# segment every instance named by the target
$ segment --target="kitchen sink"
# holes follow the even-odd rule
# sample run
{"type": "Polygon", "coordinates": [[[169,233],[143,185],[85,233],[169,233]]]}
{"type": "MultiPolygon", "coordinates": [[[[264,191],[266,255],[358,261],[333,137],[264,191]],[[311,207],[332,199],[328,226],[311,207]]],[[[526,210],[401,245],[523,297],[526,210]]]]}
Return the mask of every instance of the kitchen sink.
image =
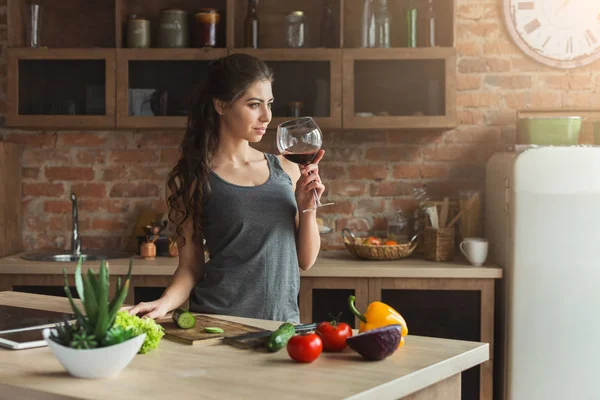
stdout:
{"type": "Polygon", "coordinates": [[[75,193],[71,193],[70,197],[72,204],[72,231],[71,250],[37,251],[25,253],[20,257],[26,260],[52,262],[77,262],[81,256],[82,261],[88,261],[124,258],[130,258],[133,254],[121,251],[101,250],[81,250],[81,240],[79,236],[77,197],[75,193]]]}
{"type": "Polygon", "coordinates": [[[21,258],[32,261],[59,262],[74,262],[78,261],[80,256],[82,257],[82,261],[88,261],[124,258],[129,258],[134,254],[120,251],[87,250],[82,252],[79,254],[70,253],[66,251],[45,251],[29,252],[21,255],[21,258]]]}

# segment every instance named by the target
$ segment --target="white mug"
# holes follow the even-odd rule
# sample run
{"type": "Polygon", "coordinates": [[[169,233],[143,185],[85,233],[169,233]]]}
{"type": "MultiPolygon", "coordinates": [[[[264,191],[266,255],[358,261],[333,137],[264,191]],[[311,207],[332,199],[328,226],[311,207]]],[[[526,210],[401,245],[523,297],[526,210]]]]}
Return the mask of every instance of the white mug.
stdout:
{"type": "Polygon", "coordinates": [[[484,238],[468,237],[463,240],[460,244],[459,247],[461,251],[468,260],[473,266],[480,267],[485,263],[487,257],[488,251],[488,240],[484,238]]]}

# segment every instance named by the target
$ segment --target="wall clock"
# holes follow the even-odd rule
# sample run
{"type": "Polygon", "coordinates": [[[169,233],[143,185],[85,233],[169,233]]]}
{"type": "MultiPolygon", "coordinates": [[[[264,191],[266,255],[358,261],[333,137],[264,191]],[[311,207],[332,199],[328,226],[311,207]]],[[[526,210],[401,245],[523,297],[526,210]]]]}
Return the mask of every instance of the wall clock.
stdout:
{"type": "Polygon", "coordinates": [[[504,14],[505,23],[510,36],[519,48],[525,53],[537,61],[556,68],[574,68],[588,64],[600,58],[600,0],[503,0],[504,14]]]}

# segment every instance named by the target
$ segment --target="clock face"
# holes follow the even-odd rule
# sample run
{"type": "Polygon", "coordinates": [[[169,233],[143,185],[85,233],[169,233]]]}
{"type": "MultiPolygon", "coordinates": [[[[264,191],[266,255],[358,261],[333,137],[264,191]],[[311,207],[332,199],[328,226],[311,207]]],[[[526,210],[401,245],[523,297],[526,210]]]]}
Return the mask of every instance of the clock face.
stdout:
{"type": "Polygon", "coordinates": [[[565,68],[572,68],[591,63],[600,57],[600,0],[504,0],[504,12],[505,20],[509,33],[517,45],[527,54],[538,61],[554,67],[565,68]]]}

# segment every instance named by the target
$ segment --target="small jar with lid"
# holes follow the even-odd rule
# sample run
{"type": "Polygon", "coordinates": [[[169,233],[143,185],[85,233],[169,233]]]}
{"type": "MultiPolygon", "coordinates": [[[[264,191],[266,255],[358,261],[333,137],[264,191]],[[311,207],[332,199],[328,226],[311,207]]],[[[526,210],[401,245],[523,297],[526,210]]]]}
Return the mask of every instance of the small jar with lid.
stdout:
{"type": "Polygon", "coordinates": [[[127,48],[150,48],[150,21],[147,19],[138,16],[134,14],[131,14],[128,20],[127,29],[127,48]]]}
{"type": "Polygon", "coordinates": [[[293,48],[297,48],[304,47],[306,42],[306,28],[304,18],[304,13],[301,11],[294,11],[286,15],[285,28],[285,38],[287,47],[293,48]]]}
{"type": "Polygon", "coordinates": [[[204,8],[195,14],[196,26],[196,43],[198,47],[217,47],[217,26],[220,20],[220,15],[215,8],[204,8]]]}
{"type": "Polygon", "coordinates": [[[189,47],[189,38],[188,15],[187,11],[176,9],[166,9],[160,11],[160,16],[158,40],[158,47],[165,48],[185,48],[189,47]]]}

